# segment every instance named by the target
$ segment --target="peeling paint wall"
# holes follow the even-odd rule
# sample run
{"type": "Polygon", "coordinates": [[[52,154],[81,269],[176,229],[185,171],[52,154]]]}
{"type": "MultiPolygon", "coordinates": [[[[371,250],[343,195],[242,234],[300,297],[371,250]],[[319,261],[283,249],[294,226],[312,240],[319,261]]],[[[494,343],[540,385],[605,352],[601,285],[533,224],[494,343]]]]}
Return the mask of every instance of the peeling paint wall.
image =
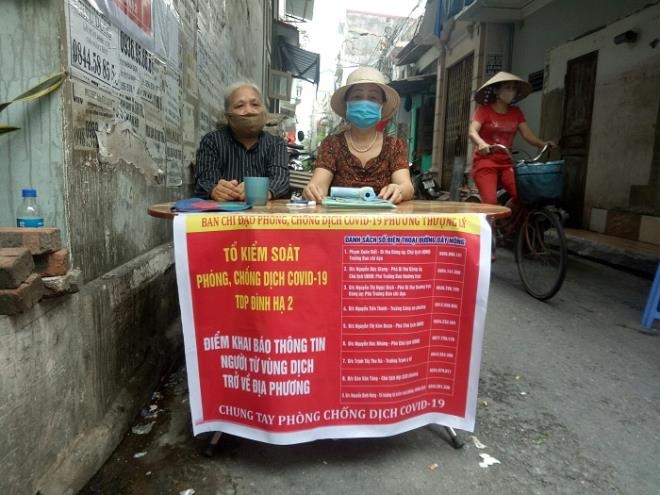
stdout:
{"type": "Polygon", "coordinates": [[[181,335],[167,335],[168,326],[176,317],[178,309],[171,243],[171,222],[147,216],[148,205],[191,195],[193,159],[201,135],[213,129],[223,113],[223,89],[237,79],[250,79],[261,85],[265,75],[264,19],[269,19],[270,3],[257,0],[234,2],[210,0],[153,0],[144,4],[172,6],[163,40],[164,53],[146,53],[137,42],[81,0],[0,0],[0,101],[7,101],[54,72],[66,69],[70,77],[56,92],[32,103],[15,103],[0,114],[0,122],[22,129],[0,137],[0,225],[15,225],[14,213],[22,187],[36,187],[47,225],[59,227],[72,256],[72,265],[83,270],[84,283],[80,293],[42,302],[29,311],[13,317],[0,316],[0,431],[5,432],[0,457],[0,493],[76,493],[111,454],[166,365],[176,358],[181,335]]]}
{"type": "Polygon", "coordinates": [[[264,14],[272,11],[260,0],[227,3],[210,0],[152,0],[153,6],[171,4],[161,24],[153,23],[168,51],[163,55],[145,51],[126,29],[94,10],[85,0],[3,0],[0,21],[0,101],[8,101],[48,75],[66,68],[71,75],[59,90],[34,102],[14,103],[0,114],[0,122],[22,128],[0,138],[0,225],[15,225],[15,210],[23,187],[36,187],[47,225],[62,228],[64,241],[70,248],[73,265],[81,268],[85,282],[91,280],[146,250],[169,239],[169,226],[152,222],[145,214],[149,205],[191,195],[193,177],[192,164],[200,138],[222,119],[224,87],[237,80],[250,79],[261,85],[264,79],[264,14]]]}
{"type": "Polygon", "coordinates": [[[145,51],[132,32],[93,10],[82,0],[64,0],[68,28],[63,59],[72,66],[72,77],[64,89],[67,154],[66,184],[69,201],[68,222],[71,227],[71,249],[75,267],[80,265],[85,281],[90,280],[152,247],[168,240],[171,227],[169,223],[147,217],[146,210],[152,204],[190,196],[193,179],[192,164],[200,137],[214,128],[223,115],[223,93],[225,87],[238,79],[249,79],[260,83],[263,78],[263,34],[264,5],[258,0],[228,3],[209,0],[176,0],[159,23],[154,22],[154,30],[161,29],[165,55],[145,51]],[[84,50],[100,51],[94,41],[98,39],[111,39],[115,48],[102,54],[102,67],[107,59],[115,71],[99,75],[85,61],[84,50]]]}

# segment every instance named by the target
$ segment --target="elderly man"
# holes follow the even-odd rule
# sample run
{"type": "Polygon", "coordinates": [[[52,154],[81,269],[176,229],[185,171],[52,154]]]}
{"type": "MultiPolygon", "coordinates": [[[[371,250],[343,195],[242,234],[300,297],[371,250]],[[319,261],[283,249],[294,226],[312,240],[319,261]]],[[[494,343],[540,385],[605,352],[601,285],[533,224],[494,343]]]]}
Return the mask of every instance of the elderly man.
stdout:
{"type": "Polygon", "coordinates": [[[243,201],[245,197],[243,178],[249,176],[269,177],[269,199],[277,199],[287,195],[289,187],[289,178],[286,143],[279,137],[264,132],[266,113],[261,94],[257,86],[251,83],[244,82],[234,84],[227,88],[225,95],[225,114],[228,125],[205,135],[202,139],[197,154],[195,196],[220,201],[243,201]]]}

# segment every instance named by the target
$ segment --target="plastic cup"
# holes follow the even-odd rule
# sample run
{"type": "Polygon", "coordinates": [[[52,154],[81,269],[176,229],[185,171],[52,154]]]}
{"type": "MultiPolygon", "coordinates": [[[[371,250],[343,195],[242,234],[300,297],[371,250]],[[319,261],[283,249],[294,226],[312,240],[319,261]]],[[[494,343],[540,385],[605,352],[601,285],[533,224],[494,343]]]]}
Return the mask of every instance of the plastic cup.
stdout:
{"type": "Polygon", "coordinates": [[[245,177],[244,180],[246,203],[255,206],[262,206],[267,204],[269,188],[269,177],[245,177]]]}

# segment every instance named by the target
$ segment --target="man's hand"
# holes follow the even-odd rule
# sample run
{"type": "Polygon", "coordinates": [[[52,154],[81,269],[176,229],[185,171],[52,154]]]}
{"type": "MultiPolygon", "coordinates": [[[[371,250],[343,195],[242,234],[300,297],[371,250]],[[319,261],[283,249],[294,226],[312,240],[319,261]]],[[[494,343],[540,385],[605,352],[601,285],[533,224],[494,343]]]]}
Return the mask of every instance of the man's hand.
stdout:
{"type": "Polygon", "coordinates": [[[236,180],[228,181],[221,179],[211,192],[210,197],[212,200],[219,201],[241,201],[245,199],[244,184],[240,183],[236,180]]]}

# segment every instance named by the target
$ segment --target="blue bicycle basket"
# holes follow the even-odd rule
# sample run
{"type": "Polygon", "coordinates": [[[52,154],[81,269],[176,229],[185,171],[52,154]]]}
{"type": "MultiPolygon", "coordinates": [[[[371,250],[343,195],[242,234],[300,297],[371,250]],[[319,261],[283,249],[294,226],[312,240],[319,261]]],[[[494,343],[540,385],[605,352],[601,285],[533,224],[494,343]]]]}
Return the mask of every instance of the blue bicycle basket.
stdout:
{"type": "Polygon", "coordinates": [[[562,180],[561,167],[564,163],[563,159],[558,161],[551,161],[544,163],[527,163],[518,165],[514,168],[518,195],[519,199],[522,203],[536,203],[551,202],[560,199],[562,192],[562,180]]]}

